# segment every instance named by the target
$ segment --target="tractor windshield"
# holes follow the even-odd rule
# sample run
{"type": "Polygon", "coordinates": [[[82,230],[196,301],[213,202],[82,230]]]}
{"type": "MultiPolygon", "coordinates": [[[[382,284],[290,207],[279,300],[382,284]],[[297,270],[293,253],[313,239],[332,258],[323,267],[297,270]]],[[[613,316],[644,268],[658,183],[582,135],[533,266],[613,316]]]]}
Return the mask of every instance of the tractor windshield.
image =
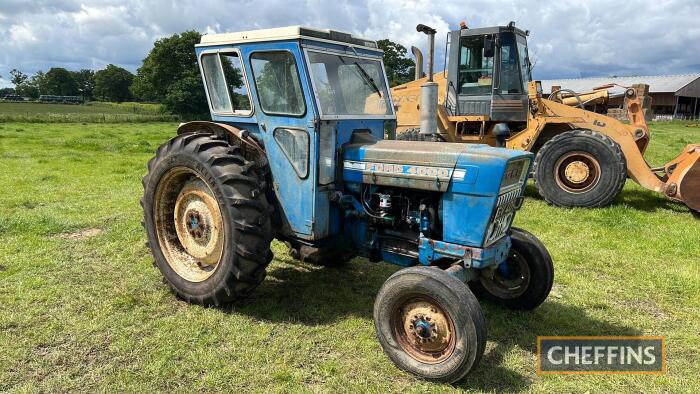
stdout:
{"type": "Polygon", "coordinates": [[[381,62],[377,60],[357,57],[309,51],[308,54],[311,73],[315,92],[322,115],[341,116],[384,115],[392,115],[392,107],[381,62]]]}

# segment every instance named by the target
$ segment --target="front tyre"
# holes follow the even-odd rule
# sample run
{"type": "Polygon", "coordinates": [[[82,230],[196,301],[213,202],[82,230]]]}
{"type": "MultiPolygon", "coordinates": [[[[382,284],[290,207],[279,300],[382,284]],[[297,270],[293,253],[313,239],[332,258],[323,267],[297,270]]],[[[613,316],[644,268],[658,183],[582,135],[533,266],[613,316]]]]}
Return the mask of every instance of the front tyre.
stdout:
{"type": "Polygon", "coordinates": [[[545,143],[538,152],[533,167],[536,188],[540,194],[548,203],[563,207],[600,207],[608,205],[618,196],[624,185],[627,177],[625,157],[619,145],[608,136],[589,130],[572,130],[560,134],[545,143]]]}
{"type": "Polygon", "coordinates": [[[270,217],[270,209],[264,189],[265,182],[256,163],[246,160],[237,147],[214,135],[206,133],[188,133],[177,136],[158,148],[156,155],[148,164],[148,174],[143,178],[144,195],[141,201],[144,211],[144,225],[155,263],[174,292],[189,302],[205,305],[219,305],[245,296],[261,283],[265,276],[265,270],[272,257],[270,244],[274,234],[270,217]]]}
{"type": "Polygon", "coordinates": [[[398,368],[430,381],[452,383],[464,377],[471,369],[477,365],[485,349],[486,337],[486,326],[478,301],[465,284],[438,268],[432,267],[411,267],[396,272],[384,283],[376,298],[374,306],[374,320],[377,337],[385,352],[398,368]]]}
{"type": "Polygon", "coordinates": [[[512,246],[508,258],[493,271],[484,271],[478,279],[469,283],[469,287],[477,297],[515,310],[531,310],[542,304],[547,297],[553,284],[554,276],[553,262],[547,250],[540,240],[532,234],[522,229],[513,227],[511,233],[512,246]]]}

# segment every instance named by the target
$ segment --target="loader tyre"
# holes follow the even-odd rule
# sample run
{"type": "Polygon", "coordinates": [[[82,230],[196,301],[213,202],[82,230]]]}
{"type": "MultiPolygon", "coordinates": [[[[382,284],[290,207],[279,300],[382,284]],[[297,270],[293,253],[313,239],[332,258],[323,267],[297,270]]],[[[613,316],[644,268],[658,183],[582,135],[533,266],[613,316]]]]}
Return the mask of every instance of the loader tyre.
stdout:
{"type": "Polygon", "coordinates": [[[608,205],[617,197],[624,185],[627,177],[625,157],[619,145],[606,135],[589,130],[578,129],[562,133],[547,141],[537,153],[533,169],[536,188],[541,196],[550,204],[563,207],[600,207],[608,205]]]}
{"type": "Polygon", "coordinates": [[[271,209],[266,196],[263,169],[256,163],[245,159],[237,146],[233,146],[223,139],[212,134],[197,132],[179,135],[158,148],[155,157],[148,162],[148,173],[143,179],[144,193],[141,203],[144,210],[144,225],[148,240],[156,265],[173,291],[188,302],[204,305],[217,305],[233,301],[246,296],[264,280],[266,268],[273,256],[269,246],[274,235],[270,217],[271,209]]]}
{"type": "Polygon", "coordinates": [[[469,283],[470,288],[477,298],[516,310],[532,310],[544,302],[551,290],[554,278],[554,271],[552,259],[546,248],[539,239],[532,234],[522,229],[514,227],[511,230],[511,237],[512,245],[508,259],[497,267],[492,276],[483,275],[478,279],[469,283]]]}
{"type": "Polygon", "coordinates": [[[429,381],[451,383],[461,379],[478,364],[485,348],[486,340],[486,324],[478,301],[465,284],[437,267],[426,267],[422,266],[402,269],[389,277],[380,290],[375,300],[374,309],[374,323],[377,337],[386,354],[398,368],[429,381]]]}

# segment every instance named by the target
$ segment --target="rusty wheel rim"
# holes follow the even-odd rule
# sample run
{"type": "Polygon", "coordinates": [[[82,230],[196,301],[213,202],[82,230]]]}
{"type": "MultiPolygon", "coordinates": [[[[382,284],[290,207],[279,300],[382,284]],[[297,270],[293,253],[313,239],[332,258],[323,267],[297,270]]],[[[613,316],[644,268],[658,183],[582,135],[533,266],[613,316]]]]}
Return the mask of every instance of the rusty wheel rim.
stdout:
{"type": "Polygon", "coordinates": [[[407,299],[397,307],[392,316],[392,324],[398,343],[407,354],[418,361],[430,364],[434,364],[444,361],[454,352],[456,341],[454,323],[452,319],[437,302],[427,296],[420,296],[407,299]]]}
{"type": "Polygon", "coordinates": [[[592,189],[598,184],[601,174],[600,165],[597,159],[587,152],[575,151],[566,154],[559,158],[555,165],[555,175],[557,184],[564,190],[570,193],[577,194],[584,193],[592,189]]]}
{"type": "Polygon", "coordinates": [[[160,248],[170,267],[182,278],[191,282],[201,282],[209,278],[215,272],[223,253],[224,242],[223,219],[220,208],[209,186],[191,169],[177,166],[164,175],[156,190],[154,211],[157,236],[160,248]]]}
{"type": "Polygon", "coordinates": [[[530,270],[526,260],[521,254],[514,250],[511,250],[511,254],[507,260],[500,264],[493,273],[493,277],[481,277],[480,282],[488,292],[501,299],[513,299],[518,297],[525,293],[530,284],[530,270]]]}

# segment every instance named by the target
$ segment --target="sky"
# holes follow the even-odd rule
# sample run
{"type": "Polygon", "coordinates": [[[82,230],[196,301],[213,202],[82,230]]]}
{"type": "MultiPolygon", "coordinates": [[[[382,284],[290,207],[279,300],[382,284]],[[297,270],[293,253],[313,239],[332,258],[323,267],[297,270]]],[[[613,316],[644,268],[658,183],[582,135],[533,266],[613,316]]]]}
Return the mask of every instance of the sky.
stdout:
{"type": "Polygon", "coordinates": [[[9,71],[15,67],[28,74],[55,67],[77,70],[83,68],[99,69],[111,63],[135,72],[157,39],[190,29],[211,33],[297,25],[346,31],[372,39],[388,38],[409,47],[414,45],[425,50],[427,43],[425,35],[415,32],[415,24],[422,23],[437,29],[436,70],[442,69],[446,33],[464,21],[471,27],[502,25],[514,20],[517,26],[530,32],[529,43],[535,78],[542,79],[616,75],[647,75],[700,73],[700,0],[638,1],[634,0],[540,1],[454,0],[450,1],[378,0],[345,1],[341,0],[238,0],[0,0],[0,87],[9,86],[9,71]]]}

